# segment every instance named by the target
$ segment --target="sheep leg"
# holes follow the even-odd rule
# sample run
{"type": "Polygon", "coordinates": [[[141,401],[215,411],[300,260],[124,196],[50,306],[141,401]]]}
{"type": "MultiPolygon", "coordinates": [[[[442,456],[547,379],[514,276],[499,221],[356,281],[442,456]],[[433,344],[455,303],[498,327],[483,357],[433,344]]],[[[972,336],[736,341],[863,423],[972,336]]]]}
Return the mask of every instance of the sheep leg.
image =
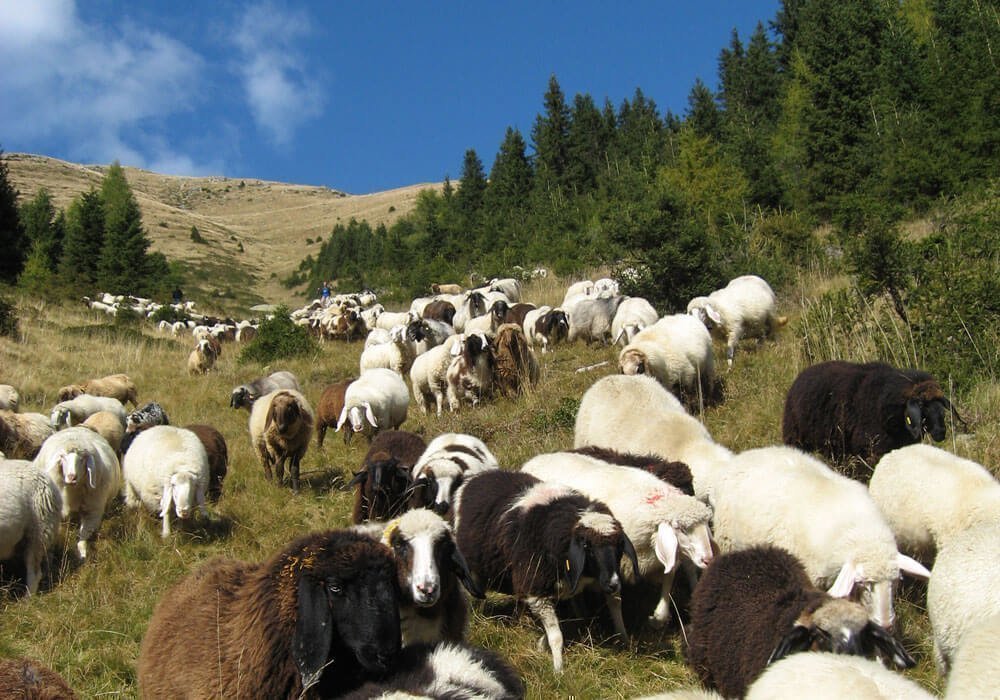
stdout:
{"type": "Polygon", "coordinates": [[[163,512],[162,517],[162,521],[161,538],[165,539],[169,537],[171,533],[170,518],[170,514],[169,508],[163,512]]]}
{"type": "Polygon", "coordinates": [[[320,424],[317,428],[317,439],[318,447],[322,448],[327,428],[326,424],[320,424]]]}
{"type": "Polygon", "coordinates": [[[552,654],[554,671],[561,674],[563,666],[562,656],[563,642],[563,637],[553,601],[547,598],[528,597],[526,601],[531,611],[540,620],[545,632],[545,638],[552,654]]]}
{"type": "Polygon", "coordinates": [[[25,547],[25,559],[26,581],[27,593],[29,596],[37,593],[41,576],[41,562],[45,552],[39,552],[39,547],[33,543],[25,547]]]}
{"type": "Polygon", "coordinates": [[[608,593],[605,597],[614,628],[623,643],[628,645],[629,637],[624,624],[622,610],[622,602],[621,595],[608,593]]]}
{"type": "Polygon", "coordinates": [[[661,597],[652,615],[649,619],[652,625],[657,628],[665,627],[669,623],[671,618],[670,603],[670,594],[673,584],[676,570],[665,574],[661,588],[661,597]]]}
{"type": "Polygon", "coordinates": [[[274,466],[276,479],[279,485],[283,483],[284,477],[284,473],[285,459],[286,459],[283,455],[281,458],[277,459],[274,466]]]}
{"type": "Polygon", "coordinates": [[[292,456],[290,463],[290,473],[291,485],[293,493],[298,494],[299,488],[300,460],[298,456],[292,456]]]}
{"type": "Polygon", "coordinates": [[[88,541],[92,537],[99,527],[103,515],[103,511],[82,511],[80,514],[80,525],[77,546],[78,553],[81,560],[85,560],[88,553],[88,541]]]}

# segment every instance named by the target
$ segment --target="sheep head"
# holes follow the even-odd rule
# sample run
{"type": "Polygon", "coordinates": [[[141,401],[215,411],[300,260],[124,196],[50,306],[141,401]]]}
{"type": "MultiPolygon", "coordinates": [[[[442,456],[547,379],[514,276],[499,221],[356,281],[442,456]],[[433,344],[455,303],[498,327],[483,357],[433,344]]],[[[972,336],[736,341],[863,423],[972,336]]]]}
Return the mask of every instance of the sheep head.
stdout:
{"type": "Polygon", "coordinates": [[[93,455],[87,452],[80,452],[71,450],[59,453],[49,465],[48,471],[54,476],[56,475],[55,465],[59,465],[60,469],[58,473],[61,478],[61,483],[69,485],[83,484],[95,489],[94,472],[95,461],[93,455]]]}
{"type": "Polygon", "coordinates": [[[65,386],[59,389],[57,400],[60,402],[70,400],[86,392],[81,385],[74,384],[65,386]]]}
{"type": "Polygon", "coordinates": [[[622,556],[628,556],[634,571],[638,572],[638,560],[634,547],[616,519],[609,513],[588,510],[583,512],[573,529],[567,554],[564,574],[568,590],[575,591],[582,576],[586,575],[596,580],[602,591],[608,594],[620,593],[622,578],[620,564],[622,556]]]}
{"type": "Polygon", "coordinates": [[[952,408],[937,382],[933,380],[925,380],[914,385],[905,395],[906,401],[904,412],[904,423],[907,430],[914,440],[919,440],[925,432],[931,435],[934,441],[939,442],[945,438],[946,432],[945,411],[952,408]]]}
{"type": "Polygon", "coordinates": [[[643,375],[648,373],[648,363],[646,353],[636,348],[626,348],[621,353],[619,357],[620,370],[622,374],[629,375],[643,375]]]}
{"type": "Polygon", "coordinates": [[[930,578],[930,572],[920,563],[908,556],[897,552],[895,562],[891,562],[888,568],[891,576],[881,576],[877,578],[868,574],[863,565],[849,560],[844,563],[834,582],[828,591],[829,595],[839,598],[857,598],[866,609],[872,621],[886,629],[891,629],[894,624],[894,609],[893,605],[894,585],[899,573],[906,573],[912,576],[926,579],[930,578]]]}

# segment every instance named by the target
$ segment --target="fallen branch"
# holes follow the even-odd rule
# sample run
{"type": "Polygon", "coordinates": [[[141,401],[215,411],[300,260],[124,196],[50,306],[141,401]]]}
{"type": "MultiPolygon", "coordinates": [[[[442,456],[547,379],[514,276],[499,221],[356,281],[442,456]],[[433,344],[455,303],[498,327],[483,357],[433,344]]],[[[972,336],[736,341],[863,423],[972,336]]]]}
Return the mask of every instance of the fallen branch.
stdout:
{"type": "Polygon", "coordinates": [[[606,360],[601,362],[587,366],[582,367],[575,370],[576,373],[580,373],[588,371],[607,365],[610,361],[606,360]]]}

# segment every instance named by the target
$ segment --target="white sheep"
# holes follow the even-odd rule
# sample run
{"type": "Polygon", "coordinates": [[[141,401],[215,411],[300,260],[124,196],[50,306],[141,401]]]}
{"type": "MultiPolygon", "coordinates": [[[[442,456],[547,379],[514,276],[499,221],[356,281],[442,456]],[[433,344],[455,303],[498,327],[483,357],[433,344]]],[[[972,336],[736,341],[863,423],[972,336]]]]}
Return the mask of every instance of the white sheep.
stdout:
{"type": "Polygon", "coordinates": [[[784,548],[800,559],[813,583],[828,590],[834,597],[848,597],[857,587],[872,620],[883,627],[891,627],[894,621],[893,597],[895,584],[902,572],[925,578],[931,573],[912,558],[899,553],[891,530],[863,484],[839,474],[808,454],[787,446],[775,446],[746,451],[735,456],[714,480],[711,498],[714,509],[714,534],[721,551],[728,552],[759,545],[771,545],[784,548]]]}
{"type": "Polygon", "coordinates": [[[736,348],[741,338],[771,338],[776,328],[787,323],[787,318],[778,316],[776,310],[776,299],[772,289],[764,279],[753,275],[745,275],[734,279],[724,288],[713,292],[707,297],[698,297],[689,301],[687,312],[694,315],[728,344],[726,352],[728,367],[732,368],[736,348]]]}
{"type": "Polygon", "coordinates": [[[1000,522],[1000,482],[983,466],[931,445],[917,443],[894,450],[884,455],[877,464],[868,485],[871,496],[882,512],[893,531],[900,550],[924,560],[930,560],[934,551],[951,536],[984,522],[1000,522]]]}
{"type": "Polygon", "coordinates": [[[465,325],[470,319],[486,314],[489,307],[483,292],[475,290],[471,290],[455,297],[442,296],[441,298],[451,302],[456,307],[456,312],[452,320],[452,324],[456,332],[460,333],[464,331],[465,325]]]}
{"type": "Polygon", "coordinates": [[[190,430],[168,425],[157,425],[142,431],[133,442],[123,459],[124,497],[126,506],[133,509],[143,506],[150,512],[158,513],[162,520],[162,538],[171,535],[170,512],[172,506],[178,518],[187,519],[196,506],[205,515],[205,499],[210,477],[207,453],[201,440],[190,430]]]}
{"type": "Polygon", "coordinates": [[[652,453],[664,459],[685,462],[692,472],[695,493],[699,497],[711,501],[712,482],[725,468],[732,455],[728,449],[714,442],[707,430],[699,421],[685,412],[679,401],[656,380],[649,376],[610,375],[597,381],[585,392],[578,410],[575,426],[574,447],[598,446],[625,452],[652,453]]]}
{"type": "Polygon", "coordinates": [[[412,311],[402,312],[393,312],[383,311],[375,318],[375,327],[390,330],[395,326],[406,326],[412,321],[420,317],[412,311]]]}
{"type": "Polygon", "coordinates": [[[18,412],[19,402],[19,393],[12,385],[6,384],[0,384],[0,410],[8,410],[15,413],[18,412]]]}
{"type": "Polygon", "coordinates": [[[0,451],[4,452],[9,459],[33,459],[46,439],[53,434],[54,430],[50,423],[49,417],[39,413],[30,412],[26,413],[16,413],[0,410],[0,451]]]}
{"type": "Polygon", "coordinates": [[[88,552],[88,542],[99,529],[105,510],[121,487],[121,469],[118,458],[108,441],[94,431],[78,425],[56,433],[46,441],[33,462],[37,467],[44,470],[60,489],[62,498],[62,518],[68,518],[75,514],[79,520],[77,551],[80,559],[86,559],[88,552]]]}
{"type": "Polygon", "coordinates": [[[588,343],[595,342],[606,344],[611,338],[611,330],[612,322],[623,297],[602,297],[592,299],[588,298],[571,305],[563,304],[569,316],[569,325],[568,340],[572,342],[580,338],[588,343]]]}
{"type": "Polygon", "coordinates": [[[36,594],[41,577],[41,567],[49,549],[54,543],[58,534],[61,516],[62,498],[58,488],[45,472],[28,460],[0,460],[0,560],[10,559],[18,550],[23,552],[25,566],[27,591],[29,595],[36,594]]]}
{"type": "Polygon", "coordinates": [[[965,633],[955,654],[949,676],[946,696],[947,700],[976,700],[989,697],[996,694],[1000,688],[1000,664],[996,663],[997,650],[1000,646],[1000,614],[994,614],[972,624],[965,633]]]}
{"type": "Polygon", "coordinates": [[[520,281],[514,278],[506,278],[498,279],[494,278],[489,285],[489,290],[493,292],[501,292],[511,304],[518,303],[522,300],[522,290],[520,281]]]}
{"type": "Polygon", "coordinates": [[[71,399],[57,403],[53,408],[50,415],[50,425],[56,430],[76,425],[83,422],[91,415],[100,411],[108,411],[119,417],[124,428],[126,420],[126,411],[119,399],[82,394],[71,399]]]}
{"type": "Polygon", "coordinates": [[[639,331],[656,323],[659,317],[655,309],[648,300],[641,297],[626,297],[619,306],[613,319],[611,328],[612,344],[618,344],[620,340],[625,344],[629,343],[639,331]]]}
{"type": "Polygon", "coordinates": [[[812,651],[792,654],[769,666],[748,689],[745,700],[783,700],[787,698],[807,698],[815,700],[930,700],[935,697],[901,674],[884,667],[878,662],[860,656],[812,651]]]}
{"type": "Polygon", "coordinates": [[[409,402],[409,392],[401,375],[393,370],[382,368],[375,368],[367,371],[358,379],[350,384],[345,393],[344,406],[337,423],[336,431],[340,431],[348,423],[347,429],[356,433],[362,432],[370,438],[379,430],[388,429],[397,429],[406,419],[409,402]]]}
{"type": "Polygon", "coordinates": [[[698,406],[703,406],[706,398],[712,394],[715,377],[712,341],[709,332],[698,320],[687,314],[676,314],[662,318],[652,325],[638,332],[619,354],[619,365],[622,373],[626,375],[647,374],[654,377],[669,389],[689,400],[696,398],[698,406]]]}
{"type": "Polygon", "coordinates": [[[432,406],[436,408],[436,415],[440,416],[446,399],[448,386],[447,374],[448,368],[454,358],[451,351],[454,344],[460,341],[460,337],[456,335],[443,344],[431,348],[424,353],[416,357],[410,370],[410,375],[414,398],[421,411],[425,414],[429,412],[432,406]]]}
{"type": "Polygon", "coordinates": [[[359,362],[361,375],[374,368],[384,368],[392,370],[400,374],[406,374],[410,369],[416,355],[416,351],[413,342],[407,338],[407,328],[403,324],[391,328],[389,342],[377,344],[367,347],[362,351],[359,362]]]}
{"type": "Polygon", "coordinates": [[[187,360],[187,368],[189,373],[193,375],[198,374],[205,374],[213,367],[217,358],[216,350],[209,339],[203,338],[198,341],[196,346],[190,353],[187,360]]]}
{"type": "Polygon", "coordinates": [[[562,452],[539,455],[527,461],[520,470],[544,481],[565,485],[606,504],[617,519],[635,548],[639,565],[639,572],[623,567],[623,574],[634,581],[640,578],[660,585],[661,597],[650,620],[661,626],[670,620],[670,593],[681,554],[697,567],[703,569],[713,560],[710,524],[712,507],[647,472],[630,467],[613,464],[581,454],[562,452]]]}
{"type": "Polygon", "coordinates": [[[942,543],[935,560],[927,590],[927,611],[933,630],[935,656],[939,671],[943,674],[947,672],[968,630],[978,621],[988,616],[1000,614],[1000,568],[1000,523],[984,523],[955,534],[942,543]]]}

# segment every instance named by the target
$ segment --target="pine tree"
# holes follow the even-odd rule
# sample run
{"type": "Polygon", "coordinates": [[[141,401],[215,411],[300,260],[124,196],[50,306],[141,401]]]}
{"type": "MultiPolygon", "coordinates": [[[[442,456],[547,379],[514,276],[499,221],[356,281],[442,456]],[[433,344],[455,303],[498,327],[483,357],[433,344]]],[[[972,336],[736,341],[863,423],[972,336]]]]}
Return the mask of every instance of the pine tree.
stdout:
{"type": "Polygon", "coordinates": [[[481,160],[474,149],[469,149],[465,151],[460,183],[454,198],[459,215],[464,219],[465,227],[470,227],[474,225],[478,218],[483,205],[483,198],[487,185],[486,177],[481,160]]]}
{"type": "Polygon", "coordinates": [[[50,192],[44,187],[39,189],[35,197],[21,206],[19,216],[32,253],[37,254],[50,272],[55,272],[62,254],[64,229],[62,214],[57,215],[50,192]]]}
{"type": "Polygon", "coordinates": [[[104,242],[104,206],[100,193],[93,189],[82,194],[71,203],[66,215],[65,233],[63,253],[58,266],[59,276],[63,282],[90,290],[97,284],[97,268],[104,242]]]}
{"type": "Polygon", "coordinates": [[[98,285],[112,293],[143,294],[158,282],[147,278],[147,251],[150,244],[143,227],[140,210],[120,164],[116,161],[110,167],[102,182],[101,195],[104,206],[105,237],[98,265],[98,285]]]}
{"type": "Polygon", "coordinates": [[[625,100],[619,110],[616,121],[617,125],[616,142],[619,157],[627,167],[641,172],[650,178],[662,161],[662,143],[663,123],[660,118],[655,102],[645,96],[641,89],[636,88],[631,101],[625,100]]]}
{"type": "Polygon", "coordinates": [[[26,237],[20,224],[17,203],[18,192],[9,179],[9,170],[0,148],[0,280],[13,282],[22,270],[28,250],[26,237]]]}
{"type": "Polygon", "coordinates": [[[722,132],[720,112],[714,94],[698,77],[688,96],[688,110],[685,118],[686,122],[698,135],[710,137],[721,141],[722,132]]]}
{"type": "Polygon", "coordinates": [[[590,95],[577,94],[574,99],[568,136],[568,163],[567,180],[573,190],[580,194],[589,192],[596,188],[598,174],[604,164],[610,138],[613,132],[607,130],[601,114],[590,95]]]}
{"type": "Polygon", "coordinates": [[[526,208],[532,187],[533,173],[531,164],[526,153],[527,146],[523,137],[517,129],[508,127],[490,172],[486,198],[490,212],[495,215],[505,216],[511,212],[526,208]]]}
{"type": "Polygon", "coordinates": [[[549,78],[548,88],[544,97],[545,113],[537,115],[532,131],[532,139],[535,151],[536,187],[550,196],[563,189],[567,184],[567,179],[570,115],[563,93],[555,76],[549,78]]]}

